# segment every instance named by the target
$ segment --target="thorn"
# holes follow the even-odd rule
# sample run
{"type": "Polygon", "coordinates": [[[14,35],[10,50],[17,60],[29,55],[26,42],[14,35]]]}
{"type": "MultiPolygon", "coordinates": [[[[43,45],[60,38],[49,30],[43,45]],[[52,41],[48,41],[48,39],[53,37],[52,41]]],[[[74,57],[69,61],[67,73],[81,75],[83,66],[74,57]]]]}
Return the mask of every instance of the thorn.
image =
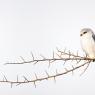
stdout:
{"type": "Polygon", "coordinates": [[[44,56],[40,54],[40,56],[44,59],[42,60],[46,59],[44,56]]]}
{"type": "Polygon", "coordinates": [[[34,65],[38,63],[38,61],[37,61],[33,63],[35,64],[34,65]]]}
{"type": "Polygon", "coordinates": [[[76,60],[77,64],[82,60],[77,61],[79,60],[76,60]]]}
{"type": "Polygon", "coordinates": [[[50,59],[49,62],[48,68],[50,68],[50,59]]]}
{"type": "Polygon", "coordinates": [[[36,81],[38,78],[36,74],[35,72],[36,81]]]}
{"type": "Polygon", "coordinates": [[[72,64],[72,75],[74,75],[74,71],[73,73],[74,70],[74,66],[72,64]]]}
{"type": "Polygon", "coordinates": [[[63,58],[58,54],[56,53],[57,56],[61,59],[63,58]]]}
{"type": "Polygon", "coordinates": [[[16,86],[20,85],[22,83],[17,83],[16,86]]]}
{"type": "Polygon", "coordinates": [[[56,46],[56,50],[59,52],[58,46],[57,48],[56,46]]]}
{"type": "Polygon", "coordinates": [[[47,80],[49,77],[49,75],[46,70],[45,72],[48,77],[47,80]]]}
{"type": "Polygon", "coordinates": [[[35,88],[36,88],[36,84],[34,80],[33,84],[34,83],[35,88]]]}
{"type": "Polygon", "coordinates": [[[51,63],[55,62],[55,58],[54,60],[51,60],[50,63],[51,63]]]}
{"type": "Polygon", "coordinates": [[[80,76],[83,75],[88,68],[90,64],[90,61],[86,62],[88,63],[86,67],[82,73],[81,72],[80,76]]]}
{"type": "Polygon", "coordinates": [[[26,80],[25,81],[29,82],[27,78],[24,76],[22,77],[26,80]]]}
{"type": "Polygon", "coordinates": [[[66,62],[66,61],[65,59],[63,65],[64,66],[66,62]]]}
{"type": "Polygon", "coordinates": [[[87,53],[86,56],[87,58],[87,53]]]}
{"type": "Polygon", "coordinates": [[[77,52],[77,58],[79,54],[78,53],[78,49],[77,52]]]}
{"type": "Polygon", "coordinates": [[[70,50],[68,51],[69,53],[69,59],[71,55],[71,54],[70,50]]]}
{"type": "Polygon", "coordinates": [[[11,87],[12,89],[13,84],[11,81],[11,87]]]}
{"type": "Polygon", "coordinates": [[[21,55],[20,57],[23,61],[24,63],[25,61],[25,60],[21,55]]]}
{"type": "Polygon", "coordinates": [[[66,47],[64,50],[64,54],[66,51],[66,47]]]}
{"type": "Polygon", "coordinates": [[[56,76],[58,73],[57,68],[56,70],[56,76]]]}
{"type": "Polygon", "coordinates": [[[34,60],[34,56],[32,52],[31,53],[33,62],[34,60]]]}
{"type": "Polygon", "coordinates": [[[64,68],[66,72],[68,72],[67,68],[64,68]]]}
{"type": "Polygon", "coordinates": [[[54,75],[54,81],[56,84],[56,77],[54,75]]]}
{"type": "Polygon", "coordinates": [[[56,60],[54,59],[55,60],[51,60],[47,61],[49,62],[48,69],[50,67],[51,63],[52,63],[56,60]]]}
{"type": "Polygon", "coordinates": [[[18,74],[17,76],[17,83],[18,81],[18,74]]]}
{"type": "Polygon", "coordinates": [[[55,54],[53,50],[53,60],[55,58],[54,54],[55,54]]]}
{"type": "Polygon", "coordinates": [[[4,78],[3,81],[4,79],[7,83],[7,79],[4,74],[4,78]]]}

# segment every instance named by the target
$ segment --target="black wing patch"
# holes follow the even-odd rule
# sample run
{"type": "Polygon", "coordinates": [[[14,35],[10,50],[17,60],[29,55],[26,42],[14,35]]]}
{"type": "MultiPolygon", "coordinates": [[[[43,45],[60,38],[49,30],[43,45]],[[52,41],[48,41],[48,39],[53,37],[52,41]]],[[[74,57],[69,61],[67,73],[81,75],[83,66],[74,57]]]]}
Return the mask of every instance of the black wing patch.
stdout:
{"type": "Polygon", "coordinates": [[[92,35],[92,37],[94,40],[95,42],[95,35],[92,35]]]}

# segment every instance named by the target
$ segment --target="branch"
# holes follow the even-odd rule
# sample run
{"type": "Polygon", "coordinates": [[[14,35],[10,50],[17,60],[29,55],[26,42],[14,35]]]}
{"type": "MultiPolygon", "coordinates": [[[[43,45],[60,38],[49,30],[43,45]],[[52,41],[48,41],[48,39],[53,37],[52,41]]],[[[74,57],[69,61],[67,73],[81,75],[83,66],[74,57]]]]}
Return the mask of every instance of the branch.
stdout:
{"type": "MultiPolygon", "coordinates": [[[[2,83],[10,83],[11,84],[11,88],[13,84],[17,84],[15,85],[17,86],[21,84],[32,83],[35,85],[36,88],[36,82],[46,80],[53,78],[55,80],[56,77],[61,76],[74,71],[88,64],[89,63],[90,65],[91,61],[90,60],[88,61],[83,64],[76,66],[75,68],[73,65],[71,69],[69,69],[65,68],[65,71],[60,73],[59,74],[56,69],[56,73],[54,75],[50,75],[46,70],[45,74],[46,72],[46,76],[44,77],[40,77],[42,78],[37,77],[36,73],[35,76],[36,79],[32,80],[29,80],[24,76],[23,75],[24,81],[20,81],[19,82],[18,77],[17,75],[17,79],[18,80],[14,81],[9,80],[4,76],[3,80],[0,81],[2,83]]],[[[86,69],[87,69],[87,68],[86,67],[86,69]]]]}
{"type": "Polygon", "coordinates": [[[89,64],[95,60],[95,59],[89,58],[87,56],[83,56],[85,57],[79,55],[78,52],[75,54],[70,51],[66,52],[66,50],[62,51],[57,49],[57,52],[53,52],[52,57],[53,58],[47,58],[42,55],[41,54],[42,59],[35,59],[34,55],[32,54],[34,53],[31,53],[32,57],[32,60],[26,61],[21,55],[20,57],[22,60],[22,62],[18,62],[10,63],[12,62],[6,63],[4,64],[27,64],[32,63],[36,64],[40,62],[47,62],[49,63],[49,67],[51,63],[55,63],[55,61],[63,61],[64,63],[64,64],[69,61],[72,61],[70,62],[74,61],[76,64],[76,66],[71,65],[71,62],[70,64],[71,68],[64,67],[64,69],[65,71],[58,73],[56,69],[56,73],[52,75],[53,74],[49,74],[46,70],[45,73],[46,75],[43,77],[38,77],[37,73],[36,75],[35,73],[35,79],[29,79],[25,76],[23,76],[23,79],[25,80],[22,81],[18,79],[18,75],[17,78],[17,80],[16,81],[10,80],[9,80],[4,76],[3,80],[0,81],[2,83],[10,83],[12,88],[13,83],[14,84],[18,85],[17,86],[21,84],[32,83],[33,83],[36,88],[36,82],[46,80],[51,79],[51,78],[55,80],[53,81],[56,81],[56,77],[64,75],[70,73],[71,71],[73,75],[73,71],[74,71],[84,66],[86,66],[86,67],[82,73],[82,74],[86,71],[89,66],[89,64]],[[79,63],[83,61],[83,63],[79,64],[79,63]]]}
{"type": "Polygon", "coordinates": [[[57,53],[52,52],[54,53],[53,54],[52,58],[45,58],[45,57],[41,55],[42,59],[35,59],[34,55],[32,54],[34,53],[31,53],[32,57],[32,60],[26,61],[25,60],[21,55],[20,57],[22,60],[22,62],[11,62],[5,63],[5,65],[10,64],[27,64],[31,63],[36,64],[39,62],[48,62],[50,66],[50,63],[54,63],[56,61],[64,61],[64,63],[67,61],[71,60],[72,61],[76,61],[78,63],[83,60],[91,60],[91,61],[95,60],[95,59],[89,58],[86,56],[84,57],[79,55],[77,51],[77,54],[70,53],[72,52],[70,51],[66,52],[65,50],[63,51],[57,49],[57,53]],[[55,55],[56,53],[56,57],[55,55]]]}

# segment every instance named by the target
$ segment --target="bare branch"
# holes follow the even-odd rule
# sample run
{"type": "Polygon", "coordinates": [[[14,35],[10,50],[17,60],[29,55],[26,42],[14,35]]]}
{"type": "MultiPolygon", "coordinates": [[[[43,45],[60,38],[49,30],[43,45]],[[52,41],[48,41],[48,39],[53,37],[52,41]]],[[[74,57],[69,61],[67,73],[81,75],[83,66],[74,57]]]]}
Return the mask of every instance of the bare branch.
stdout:
{"type": "MultiPolygon", "coordinates": [[[[86,62],[83,64],[79,65],[75,67],[71,66],[73,67],[70,69],[65,68],[65,71],[60,73],[57,72],[57,68],[56,70],[56,74],[52,75],[48,74],[47,70],[46,72],[45,70],[46,76],[44,77],[40,77],[42,78],[37,77],[36,73],[35,75],[36,79],[32,80],[29,80],[24,76],[23,75],[24,81],[22,81],[18,80],[18,76],[17,75],[17,80],[16,81],[12,81],[7,79],[6,78],[4,75],[5,80],[3,79],[4,80],[0,80],[1,83],[10,83],[12,88],[13,84],[16,84],[16,86],[22,84],[29,83],[33,83],[36,88],[36,82],[39,81],[46,80],[52,78],[55,80],[56,77],[61,76],[74,71],[80,68],[81,67],[85,66],[86,65],[88,65],[88,63],[90,64],[91,61],[89,61],[87,62],[86,62]]],[[[89,66],[87,66],[87,67],[88,67],[89,66]]]]}
{"type": "Polygon", "coordinates": [[[15,63],[16,62],[12,63],[4,63],[7,64],[20,64],[33,63],[41,62],[46,61],[51,61],[51,63],[54,61],[61,61],[59,60],[63,61],[74,60],[91,60],[91,61],[95,60],[95,59],[93,59],[85,57],[77,57],[79,58],[76,57],[74,58],[58,58],[52,59],[54,58],[41,59],[37,59],[30,61],[23,62],[19,62],[15,63]]]}
{"type": "Polygon", "coordinates": [[[23,57],[20,58],[24,61],[23,62],[7,63],[4,64],[27,64],[31,63],[36,64],[40,62],[44,62],[43,63],[47,62],[49,65],[50,68],[51,63],[57,63],[54,61],[63,61],[64,65],[64,71],[60,72],[59,73],[57,69],[56,68],[56,72],[55,74],[51,74],[47,71],[45,71],[45,73],[46,75],[42,77],[38,77],[38,76],[35,72],[35,79],[29,79],[25,76],[23,76],[24,80],[23,81],[19,79],[18,81],[18,75],[16,81],[10,80],[9,80],[4,76],[3,80],[0,80],[1,83],[10,83],[12,88],[13,84],[15,84],[17,86],[21,84],[32,83],[33,83],[36,88],[36,82],[50,79],[53,78],[56,83],[56,77],[64,75],[69,73],[72,72],[72,75],[74,71],[82,67],[86,66],[86,67],[82,73],[81,75],[86,71],[89,66],[89,64],[95,60],[95,59],[87,58],[89,57],[85,56],[84,57],[80,55],[79,56],[78,50],[76,54],[72,53],[70,50],[67,52],[66,52],[67,50],[62,51],[57,48],[57,53],[53,52],[52,57],[50,58],[45,58],[42,54],[41,57],[43,58],[39,59],[36,59],[32,53],[31,52],[32,58],[32,60],[26,61],[25,61],[23,57]],[[69,67],[65,67],[67,63],[67,66],[69,63],[70,67],[69,69],[69,67]],[[70,64],[73,62],[75,62],[75,64],[70,64]],[[78,64],[81,62],[83,62],[82,64],[78,64]]]}
{"type": "Polygon", "coordinates": [[[22,56],[20,56],[23,61],[24,62],[17,62],[9,63],[11,62],[7,63],[4,64],[27,64],[32,63],[37,64],[39,62],[49,62],[49,67],[50,65],[50,63],[54,63],[56,61],[64,61],[65,64],[65,61],[70,61],[68,60],[75,61],[78,63],[82,60],[91,60],[91,61],[95,60],[95,59],[88,58],[87,56],[85,57],[80,56],[77,51],[77,54],[75,54],[71,53],[70,49],[67,53],[66,50],[62,51],[57,49],[58,52],[56,53],[57,55],[55,58],[54,54],[55,54],[53,51],[53,57],[51,58],[46,58],[42,55],[40,56],[44,59],[35,59],[33,54],[31,52],[32,58],[32,60],[27,61],[26,62],[22,56]],[[59,53],[61,54],[58,54],[59,53]]]}

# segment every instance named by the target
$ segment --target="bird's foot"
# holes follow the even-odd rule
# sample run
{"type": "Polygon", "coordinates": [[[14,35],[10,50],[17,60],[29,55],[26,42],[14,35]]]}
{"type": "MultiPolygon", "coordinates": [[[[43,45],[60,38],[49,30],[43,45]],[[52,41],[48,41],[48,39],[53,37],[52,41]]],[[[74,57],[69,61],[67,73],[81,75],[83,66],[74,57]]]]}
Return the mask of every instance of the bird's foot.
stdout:
{"type": "Polygon", "coordinates": [[[95,62],[95,59],[91,60],[94,62],[95,62]]]}

